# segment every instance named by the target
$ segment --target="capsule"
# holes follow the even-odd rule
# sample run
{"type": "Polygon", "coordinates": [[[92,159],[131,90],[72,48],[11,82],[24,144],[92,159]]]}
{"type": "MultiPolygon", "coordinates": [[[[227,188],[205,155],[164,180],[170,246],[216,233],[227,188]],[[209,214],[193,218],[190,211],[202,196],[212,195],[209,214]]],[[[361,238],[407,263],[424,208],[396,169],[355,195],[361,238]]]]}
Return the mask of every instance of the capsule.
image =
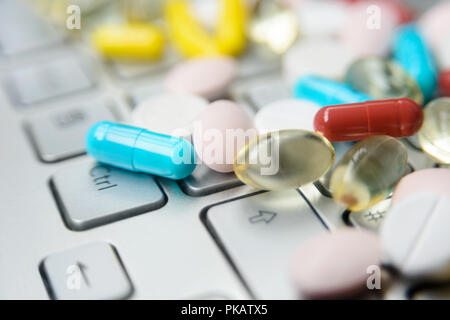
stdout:
{"type": "Polygon", "coordinates": [[[354,141],[364,139],[376,135],[389,135],[395,137],[402,137],[414,135],[419,130],[422,125],[423,119],[423,114],[422,107],[409,98],[402,98],[401,99],[377,100],[360,103],[330,106],[320,109],[316,114],[314,120],[314,125],[315,131],[322,133],[326,138],[332,142],[354,141]]]}
{"type": "Polygon", "coordinates": [[[297,98],[309,100],[314,102],[323,107],[324,106],[361,102],[373,100],[373,98],[363,93],[353,90],[349,85],[324,78],[311,75],[307,75],[300,78],[294,86],[294,96],[297,98]]]}
{"type": "Polygon", "coordinates": [[[147,173],[171,179],[182,179],[189,175],[195,169],[196,155],[192,144],[181,138],[169,136],[152,132],[139,128],[121,124],[104,121],[96,124],[90,129],[86,137],[86,145],[87,153],[100,162],[131,171],[147,173]]]}
{"type": "Polygon", "coordinates": [[[423,150],[439,162],[445,164],[450,164],[450,98],[440,98],[432,101],[425,107],[424,112],[425,119],[422,127],[418,134],[418,140],[423,150]]]}
{"type": "Polygon", "coordinates": [[[446,70],[446,71],[441,72],[439,76],[439,90],[441,94],[442,95],[446,96],[450,96],[450,70],[446,70]]]}
{"type": "Polygon", "coordinates": [[[416,26],[410,24],[400,28],[396,35],[395,34],[393,49],[393,58],[400,66],[404,68],[409,75],[417,82],[423,93],[425,101],[429,101],[437,87],[437,69],[430,50],[416,26]]]}
{"type": "Polygon", "coordinates": [[[408,170],[407,157],[407,151],[403,144],[392,137],[383,135],[371,137],[356,144],[348,151],[337,165],[332,174],[330,183],[330,187],[333,198],[339,203],[353,211],[358,211],[366,209],[385,199],[390,193],[398,182],[408,170]]]}
{"type": "Polygon", "coordinates": [[[410,98],[420,105],[423,105],[423,96],[421,90],[415,81],[396,62],[375,56],[357,59],[348,69],[344,80],[354,89],[367,94],[376,99],[410,98]]]}
{"type": "Polygon", "coordinates": [[[100,26],[93,32],[92,37],[93,42],[98,51],[102,53],[105,57],[124,60],[149,60],[161,58],[164,46],[164,39],[160,29],[148,23],[134,23],[123,25],[104,25],[100,26]]]}
{"type": "Polygon", "coordinates": [[[243,182],[257,189],[270,190],[279,190],[294,189],[317,180],[327,172],[333,164],[335,155],[334,149],[329,141],[321,135],[316,133],[304,130],[282,130],[261,135],[257,138],[251,141],[243,148],[238,153],[235,159],[234,166],[234,171],[237,177],[243,182]]]}

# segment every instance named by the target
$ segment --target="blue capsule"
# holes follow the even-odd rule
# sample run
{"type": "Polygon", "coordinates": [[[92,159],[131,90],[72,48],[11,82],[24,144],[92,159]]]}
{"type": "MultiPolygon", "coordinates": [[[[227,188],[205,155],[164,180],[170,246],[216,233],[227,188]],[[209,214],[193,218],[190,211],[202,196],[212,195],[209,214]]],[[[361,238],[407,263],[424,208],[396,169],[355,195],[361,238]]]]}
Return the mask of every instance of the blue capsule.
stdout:
{"type": "Polygon", "coordinates": [[[100,162],[132,171],[147,173],[172,179],[181,179],[187,177],[195,168],[196,164],[196,154],[193,145],[182,138],[169,136],[126,125],[104,121],[97,123],[91,127],[86,137],[86,145],[87,153],[100,162]]]}
{"type": "Polygon", "coordinates": [[[308,75],[300,78],[296,83],[294,87],[294,94],[295,98],[310,100],[318,104],[323,107],[324,106],[343,104],[364,102],[366,101],[373,100],[373,98],[363,93],[353,90],[349,85],[331,80],[316,76],[308,75]]]}
{"type": "Polygon", "coordinates": [[[393,57],[395,61],[403,67],[406,71],[418,84],[421,89],[426,101],[430,100],[437,87],[437,68],[430,50],[420,33],[415,25],[410,24],[400,28],[397,32],[394,38],[393,49],[393,57]]]}

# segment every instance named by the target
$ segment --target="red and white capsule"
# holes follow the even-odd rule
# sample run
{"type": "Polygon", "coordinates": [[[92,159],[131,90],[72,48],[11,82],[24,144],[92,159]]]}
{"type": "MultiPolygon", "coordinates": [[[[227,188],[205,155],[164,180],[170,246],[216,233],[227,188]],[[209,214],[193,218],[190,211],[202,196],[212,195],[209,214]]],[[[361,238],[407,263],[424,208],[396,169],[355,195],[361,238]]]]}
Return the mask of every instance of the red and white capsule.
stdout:
{"type": "Polygon", "coordinates": [[[412,100],[407,98],[399,98],[401,99],[378,100],[368,101],[361,103],[348,104],[328,106],[321,109],[316,113],[314,120],[314,125],[315,131],[319,132],[332,142],[351,141],[362,140],[371,136],[378,135],[388,135],[394,137],[402,137],[414,135],[422,126],[423,118],[423,114],[422,107],[412,100]]]}

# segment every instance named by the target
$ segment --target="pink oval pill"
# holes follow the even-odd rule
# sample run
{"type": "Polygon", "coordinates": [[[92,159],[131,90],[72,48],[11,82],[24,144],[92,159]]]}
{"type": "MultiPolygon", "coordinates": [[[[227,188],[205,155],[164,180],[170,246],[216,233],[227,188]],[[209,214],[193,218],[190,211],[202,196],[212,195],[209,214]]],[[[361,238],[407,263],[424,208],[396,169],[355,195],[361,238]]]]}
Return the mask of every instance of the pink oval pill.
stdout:
{"type": "Polygon", "coordinates": [[[433,50],[437,50],[443,42],[441,41],[446,41],[448,39],[450,27],[450,1],[441,1],[434,5],[421,16],[418,22],[418,25],[421,31],[428,43],[432,48],[433,50]]]}
{"type": "Polygon", "coordinates": [[[373,266],[379,266],[381,259],[381,249],[378,237],[374,234],[370,232],[347,228],[343,228],[333,233],[322,234],[308,242],[299,249],[295,255],[291,271],[292,277],[299,291],[302,298],[310,298],[314,299],[327,298],[345,297],[363,290],[366,286],[367,279],[371,275],[373,266]]]}
{"type": "Polygon", "coordinates": [[[194,125],[193,138],[194,146],[199,158],[209,167],[214,170],[220,172],[229,172],[233,171],[233,165],[235,156],[240,149],[251,140],[257,137],[257,130],[255,129],[252,121],[245,111],[235,103],[227,100],[218,100],[208,105],[205,110],[201,113],[194,125]]]}
{"type": "Polygon", "coordinates": [[[201,96],[209,100],[215,100],[226,96],[229,85],[236,76],[237,70],[235,61],[229,57],[205,57],[192,59],[177,65],[167,74],[165,81],[165,87],[167,91],[177,93],[187,93],[201,96]]]}
{"type": "Polygon", "coordinates": [[[450,169],[444,168],[431,168],[427,169],[416,171],[402,178],[395,188],[393,193],[392,200],[393,205],[394,204],[400,201],[399,200],[418,193],[424,192],[428,192],[444,196],[450,198],[450,169]]]}

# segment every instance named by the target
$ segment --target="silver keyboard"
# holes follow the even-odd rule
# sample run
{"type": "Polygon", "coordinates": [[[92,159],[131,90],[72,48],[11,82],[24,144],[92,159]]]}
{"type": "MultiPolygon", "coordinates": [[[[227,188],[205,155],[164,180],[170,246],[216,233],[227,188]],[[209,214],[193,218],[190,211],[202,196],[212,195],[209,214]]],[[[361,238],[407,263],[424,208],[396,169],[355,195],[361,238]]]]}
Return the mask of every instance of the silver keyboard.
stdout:
{"type": "MultiPolygon", "coordinates": [[[[138,101],[160,91],[165,71],[179,59],[172,51],[160,63],[146,64],[106,63],[100,60],[83,41],[73,41],[39,18],[19,0],[0,0],[0,144],[2,149],[0,161],[0,299],[211,299],[296,299],[297,295],[290,281],[288,270],[293,251],[311,237],[346,225],[376,231],[390,200],[386,200],[375,207],[362,212],[348,212],[329,197],[325,180],[288,192],[258,192],[243,184],[232,174],[218,174],[203,166],[198,166],[191,176],[179,182],[146,175],[132,173],[98,164],[84,154],[84,136],[89,126],[100,120],[127,121],[131,110],[138,101]]],[[[279,60],[255,58],[251,51],[240,60],[240,75],[230,91],[230,98],[240,102],[251,114],[267,103],[289,96],[289,90],[280,80],[279,60]]],[[[416,284],[400,281],[382,293],[382,298],[418,298],[448,295],[448,288],[415,288],[416,284]]],[[[410,164],[413,169],[433,167],[434,163],[410,142],[404,141],[410,152],[410,164]]]]}

